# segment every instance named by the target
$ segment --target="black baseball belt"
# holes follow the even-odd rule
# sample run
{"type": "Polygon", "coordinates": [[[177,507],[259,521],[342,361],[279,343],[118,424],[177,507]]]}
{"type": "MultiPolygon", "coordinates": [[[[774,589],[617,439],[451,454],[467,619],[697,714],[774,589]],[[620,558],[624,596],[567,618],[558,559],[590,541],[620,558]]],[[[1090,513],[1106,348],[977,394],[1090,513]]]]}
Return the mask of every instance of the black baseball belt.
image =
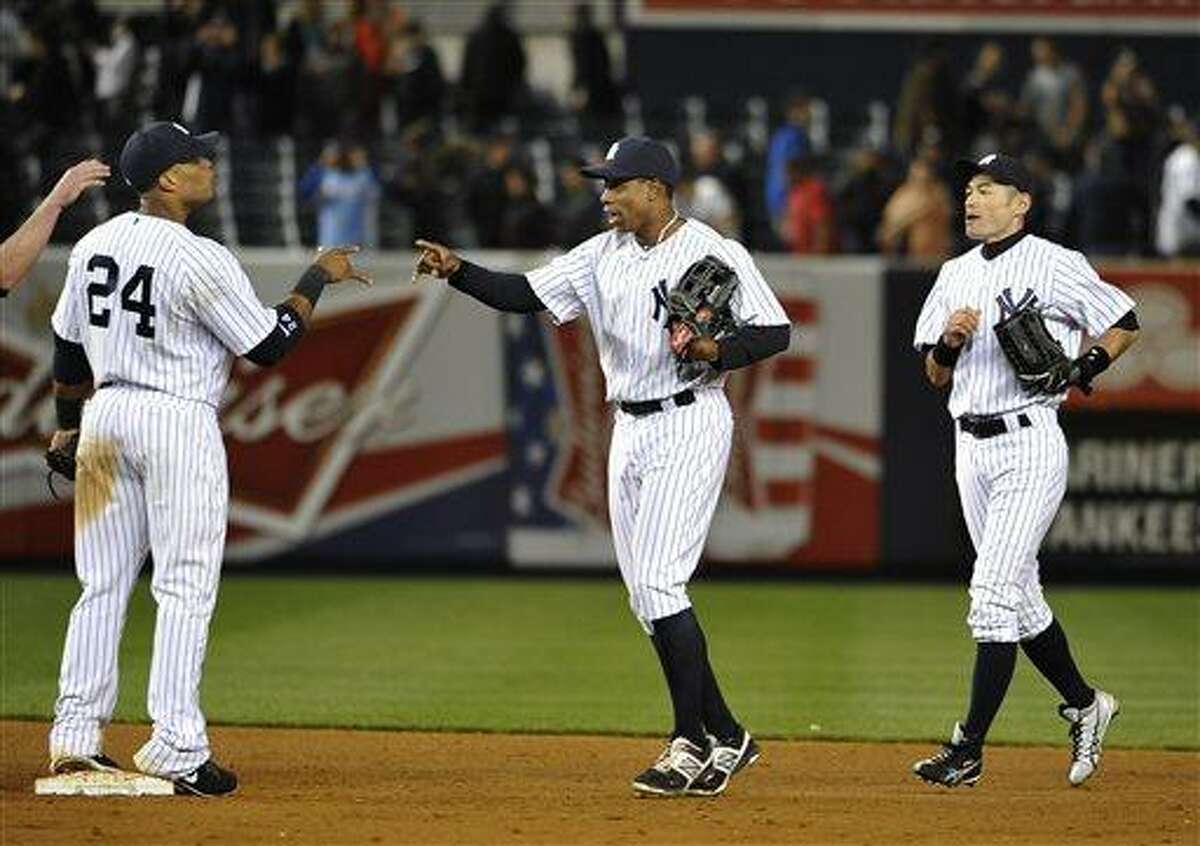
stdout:
{"type": "Polygon", "coordinates": [[[637,401],[622,401],[618,403],[620,409],[636,417],[640,417],[656,413],[669,408],[686,406],[695,402],[696,397],[694,392],[690,389],[686,389],[666,398],[637,401]]]}
{"type": "Polygon", "coordinates": [[[986,439],[1005,434],[1018,428],[1027,428],[1033,425],[1028,415],[1019,412],[1015,418],[1015,425],[1011,424],[1001,415],[977,415],[965,414],[956,419],[960,429],[978,439],[986,439]]]}

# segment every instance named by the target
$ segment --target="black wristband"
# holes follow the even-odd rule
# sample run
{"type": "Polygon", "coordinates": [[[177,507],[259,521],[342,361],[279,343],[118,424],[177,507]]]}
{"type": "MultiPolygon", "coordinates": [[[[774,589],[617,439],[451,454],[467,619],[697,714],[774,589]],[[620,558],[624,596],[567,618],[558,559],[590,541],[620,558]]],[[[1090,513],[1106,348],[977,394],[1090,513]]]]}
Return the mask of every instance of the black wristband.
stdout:
{"type": "Polygon", "coordinates": [[[82,409],[84,402],[82,398],[72,398],[55,397],[55,405],[57,425],[60,430],[74,430],[80,428],[82,409]]]}
{"type": "Polygon", "coordinates": [[[1086,383],[1090,381],[1109,367],[1111,363],[1111,356],[1105,348],[1099,345],[1094,345],[1083,355],[1076,360],[1081,372],[1082,382],[1086,383]]]}
{"type": "Polygon", "coordinates": [[[332,276],[319,265],[313,264],[304,273],[293,289],[293,293],[298,294],[308,300],[311,306],[315,307],[325,286],[332,281],[332,276]]]}
{"type": "Polygon", "coordinates": [[[932,354],[933,360],[942,367],[951,368],[955,366],[962,352],[962,346],[956,347],[951,347],[945,343],[944,339],[939,338],[937,344],[933,347],[932,354]]]}

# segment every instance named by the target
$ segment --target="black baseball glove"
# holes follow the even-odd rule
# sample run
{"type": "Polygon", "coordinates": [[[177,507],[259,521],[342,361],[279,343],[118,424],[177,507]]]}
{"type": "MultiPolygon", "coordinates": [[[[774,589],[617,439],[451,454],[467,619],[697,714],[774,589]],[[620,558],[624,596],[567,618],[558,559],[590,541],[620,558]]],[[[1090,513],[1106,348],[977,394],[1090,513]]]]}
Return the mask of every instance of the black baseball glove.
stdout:
{"type": "Polygon", "coordinates": [[[1083,357],[1073,360],[1068,357],[1060,343],[1051,336],[1040,309],[1032,306],[1020,310],[994,325],[993,329],[1002,350],[1012,366],[1024,393],[1031,395],[1056,395],[1072,386],[1078,386],[1086,395],[1092,392],[1090,381],[1093,374],[1085,365],[1083,357]]]}
{"type": "Polygon", "coordinates": [[[707,255],[689,266],[667,298],[668,323],[667,328],[672,340],[672,349],[680,359],[687,360],[691,343],[702,338],[717,340],[735,331],[737,324],[732,308],[732,301],[739,282],[736,272],[720,259],[712,255],[707,255]],[[691,331],[682,334],[690,340],[681,344],[677,342],[682,326],[691,331]]]}
{"type": "Polygon", "coordinates": [[[50,446],[45,453],[45,462],[50,474],[59,474],[70,480],[74,480],[76,476],[79,435],[78,430],[61,430],[56,432],[50,446]]]}

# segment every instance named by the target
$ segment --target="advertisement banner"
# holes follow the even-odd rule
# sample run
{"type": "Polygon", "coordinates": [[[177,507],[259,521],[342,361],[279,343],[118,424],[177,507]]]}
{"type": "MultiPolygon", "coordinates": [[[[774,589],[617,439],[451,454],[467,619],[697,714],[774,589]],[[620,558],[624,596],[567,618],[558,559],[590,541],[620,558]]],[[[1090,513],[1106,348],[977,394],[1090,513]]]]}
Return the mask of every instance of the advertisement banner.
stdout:
{"type": "MultiPolygon", "coordinates": [[[[265,369],[237,361],[220,412],[230,472],[231,490],[227,558],[252,561],[276,557],[393,561],[401,568],[410,560],[503,557],[507,448],[500,372],[498,323],[493,315],[433,281],[410,287],[408,258],[375,256],[370,267],[380,281],[372,290],[344,285],[325,294],[308,335],[279,365],[265,369]]],[[[41,451],[54,427],[48,319],[61,285],[65,255],[40,263],[37,274],[1,307],[0,383],[0,561],[65,558],[71,551],[71,500],[55,501],[47,486],[41,451]]],[[[241,251],[241,257],[264,303],[281,301],[303,268],[305,259],[267,251],[241,251]]]]}
{"type": "Polygon", "coordinates": [[[859,28],[984,30],[1106,32],[1117,26],[1124,33],[1177,33],[1182,23],[1194,24],[1200,14],[1200,0],[991,0],[630,0],[629,19],[637,24],[651,26],[714,26],[741,27],[786,26],[837,29],[859,28]]]}
{"type": "Polygon", "coordinates": [[[1200,562],[1200,268],[1100,266],[1101,276],[1125,289],[1136,302],[1141,331],[1136,343],[1101,380],[1098,391],[1088,399],[1074,395],[1059,417],[1071,443],[1072,457],[1066,498],[1043,547],[1055,559],[1080,566],[1126,569],[1146,566],[1195,568],[1200,562]]]}

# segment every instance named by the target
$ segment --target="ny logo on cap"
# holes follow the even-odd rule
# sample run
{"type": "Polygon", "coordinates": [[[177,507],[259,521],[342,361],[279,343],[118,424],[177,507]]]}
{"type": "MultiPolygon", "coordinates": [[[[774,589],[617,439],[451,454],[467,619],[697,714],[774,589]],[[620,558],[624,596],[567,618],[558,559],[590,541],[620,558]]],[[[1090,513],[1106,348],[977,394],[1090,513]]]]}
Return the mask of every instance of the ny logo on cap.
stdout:
{"type": "Polygon", "coordinates": [[[619,147],[619,142],[614,142],[610,147],[607,152],[605,158],[606,160],[610,160],[614,159],[618,151],[619,147]]]}
{"type": "Polygon", "coordinates": [[[985,166],[989,164],[997,158],[997,154],[993,153],[994,154],[989,154],[980,159],[978,163],[981,166],[985,166]]]}

